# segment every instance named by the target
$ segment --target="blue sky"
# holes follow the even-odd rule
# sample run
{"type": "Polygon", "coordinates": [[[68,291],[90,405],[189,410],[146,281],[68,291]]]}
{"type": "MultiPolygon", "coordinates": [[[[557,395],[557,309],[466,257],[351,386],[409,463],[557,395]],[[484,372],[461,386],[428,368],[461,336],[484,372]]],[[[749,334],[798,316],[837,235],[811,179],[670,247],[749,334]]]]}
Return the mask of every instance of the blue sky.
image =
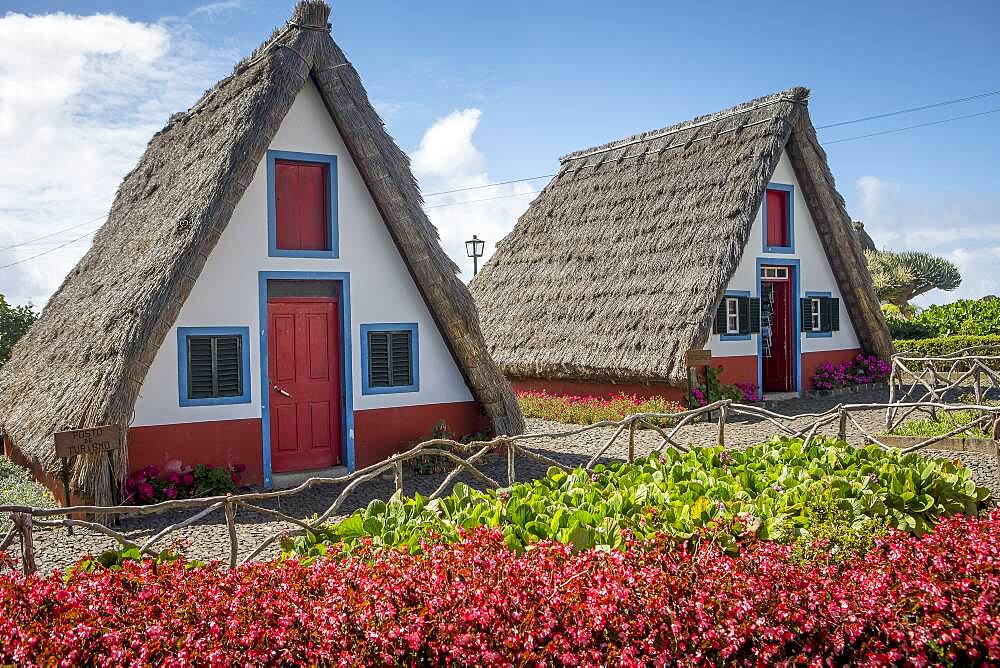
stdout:
{"type": "MultiPolygon", "coordinates": [[[[425,192],[550,173],[563,153],[713,111],[796,84],[812,88],[810,108],[814,123],[821,125],[1000,89],[1000,2],[923,3],[709,3],[697,8],[662,2],[596,3],[339,2],[332,9],[333,34],[354,63],[398,144],[411,153],[425,192]]],[[[35,120],[52,110],[34,100],[4,111],[3,86],[32,86],[38,77],[30,63],[5,67],[2,42],[21,53],[52,37],[40,59],[58,56],[61,30],[74,42],[67,59],[80,65],[65,76],[97,84],[58,89],[53,95],[53,132],[73,133],[63,161],[83,154],[78,168],[104,176],[72,187],[75,200],[24,208],[74,177],[72,168],[37,169],[31,189],[0,194],[0,248],[103,213],[121,176],[136,162],[146,140],[172,111],[184,108],[285,19],[293,3],[232,0],[217,2],[33,2],[0,2],[0,38],[5,20],[13,36],[28,34],[50,13],[68,13],[20,45],[0,39],[0,149],[18,160],[0,158],[0,171],[51,160],[30,140],[35,120]],[[122,17],[113,27],[79,22],[98,13],[122,17]],[[134,42],[109,55],[107,43],[120,35],[134,42]],[[27,14],[29,23],[12,21],[12,14],[27,14]],[[144,35],[158,46],[144,51],[144,35]],[[108,151],[100,141],[116,141],[108,151]]],[[[1000,292],[1000,204],[1000,112],[905,132],[829,145],[827,150],[838,185],[854,218],[862,218],[880,246],[934,251],[958,262],[966,282],[955,295],[929,294],[926,302],[1000,292]]],[[[428,198],[429,212],[454,256],[462,239],[475,231],[492,242],[511,226],[532,197],[544,180],[526,184],[428,198]],[[462,205],[458,202],[498,195],[504,199],[462,205]]],[[[43,301],[86,246],[87,239],[0,273],[0,290],[19,300],[43,301]]],[[[821,142],[1000,108],[1000,94],[975,101],[820,131],[821,142]]],[[[29,245],[0,252],[0,265],[46,250],[47,246],[29,245]]],[[[48,238],[53,243],[75,238],[74,231],[48,238]]]]}

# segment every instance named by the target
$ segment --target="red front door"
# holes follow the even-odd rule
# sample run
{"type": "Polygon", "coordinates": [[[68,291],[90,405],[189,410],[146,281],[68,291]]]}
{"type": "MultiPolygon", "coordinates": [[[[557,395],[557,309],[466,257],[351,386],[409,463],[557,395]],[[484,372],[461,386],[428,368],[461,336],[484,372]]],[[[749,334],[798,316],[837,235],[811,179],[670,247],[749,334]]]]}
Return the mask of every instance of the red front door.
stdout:
{"type": "Polygon", "coordinates": [[[334,299],[282,297],[268,300],[268,346],[270,441],[272,469],[275,473],[328,467],[341,463],[341,382],[338,304],[334,299]]]}
{"type": "Polygon", "coordinates": [[[784,279],[762,280],[761,286],[762,336],[762,376],[764,391],[782,392],[795,390],[794,368],[795,338],[790,273],[793,268],[786,268],[784,279]],[[769,327],[770,337],[766,336],[769,327]]]}

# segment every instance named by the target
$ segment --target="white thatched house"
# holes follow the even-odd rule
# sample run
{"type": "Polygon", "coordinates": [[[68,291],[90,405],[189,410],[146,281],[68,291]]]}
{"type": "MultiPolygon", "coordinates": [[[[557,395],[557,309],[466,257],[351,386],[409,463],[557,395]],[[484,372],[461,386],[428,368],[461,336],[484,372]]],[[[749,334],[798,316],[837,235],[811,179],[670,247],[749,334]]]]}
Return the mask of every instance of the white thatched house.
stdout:
{"type": "Polygon", "coordinates": [[[725,381],[758,385],[766,392],[796,393],[809,389],[813,373],[823,362],[838,362],[864,351],[887,357],[893,349],[860,247],[809,117],[806,88],[794,88],[707,116],[563,156],[558,173],[524,214],[471,285],[490,352],[516,387],[593,395],[619,391],[682,397],[686,376],[685,351],[709,347],[725,381]]]}
{"type": "Polygon", "coordinates": [[[428,434],[440,419],[455,432],[519,432],[524,424],[510,388],[485,349],[473,301],[428,220],[405,154],[392,141],[367,97],[357,72],[331,37],[327,4],[315,0],[299,2],[290,20],[191,109],[176,115],[152,140],[137,167],[124,179],[107,221],[0,374],[0,419],[8,452],[50,483],[59,469],[52,433],[67,426],[127,425],[127,457],[117,458],[112,476],[101,457],[78,457],[73,470],[74,493],[106,502],[127,471],[177,458],[189,464],[246,464],[248,481],[269,483],[277,473],[344,465],[349,469],[370,464],[428,434]]]}

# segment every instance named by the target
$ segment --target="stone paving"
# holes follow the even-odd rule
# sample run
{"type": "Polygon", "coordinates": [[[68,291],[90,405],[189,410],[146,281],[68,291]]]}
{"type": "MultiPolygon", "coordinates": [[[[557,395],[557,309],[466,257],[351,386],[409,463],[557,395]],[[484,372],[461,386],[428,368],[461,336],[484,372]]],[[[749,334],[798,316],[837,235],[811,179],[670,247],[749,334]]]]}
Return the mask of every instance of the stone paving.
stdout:
{"type": "MultiPolygon", "coordinates": [[[[117,545],[112,539],[79,529],[70,537],[64,529],[38,529],[35,533],[36,558],[40,571],[66,567],[85,554],[94,554],[117,545]]],[[[221,508],[197,523],[173,533],[156,545],[163,548],[178,540],[191,542],[185,551],[190,558],[227,560],[229,552],[228,531],[221,508]]],[[[611,437],[613,428],[597,428],[575,436],[533,441],[531,447],[536,451],[570,466],[585,464],[611,437]]],[[[297,518],[307,518],[325,511],[344,487],[340,485],[316,487],[265,505],[297,518]]],[[[236,514],[240,559],[253,551],[261,541],[275,533],[292,528],[290,524],[241,508],[236,514]]],[[[842,403],[871,403],[887,401],[887,391],[881,390],[844,397],[791,400],[774,412],[793,414],[821,412],[842,403]]],[[[978,484],[990,487],[995,498],[1000,498],[1000,468],[996,457],[989,455],[947,453],[927,451],[928,455],[962,459],[972,470],[978,484]]],[[[777,428],[758,419],[734,418],[726,426],[726,440],[729,447],[744,447],[767,440],[777,428]]],[[[118,529],[140,544],[163,528],[193,515],[197,511],[185,511],[144,518],[123,519],[118,529]]],[[[390,475],[363,483],[343,507],[342,513],[347,514],[377,498],[387,499],[395,491],[394,482],[390,475]]],[[[708,446],[715,442],[717,427],[715,422],[686,425],[677,439],[682,443],[708,446]]],[[[404,477],[404,492],[430,495],[444,479],[444,474],[416,475],[409,472],[404,477]]],[[[544,476],[547,466],[520,456],[516,464],[517,480],[525,480],[544,476]]],[[[852,414],[869,433],[880,432],[884,425],[884,411],[869,410],[852,414]]],[[[506,479],[506,457],[491,455],[480,470],[503,484],[506,479]]],[[[635,446],[637,454],[648,453],[659,445],[661,438],[654,430],[636,431],[635,446]]],[[[534,433],[572,430],[579,427],[529,418],[527,431],[534,433]]],[[[624,459],[627,455],[627,433],[606,453],[606,459],[624,459]]],[[[279,549],[274,545],[259,558],[273,558],[279,549]]],[[[473,478],[465,474],[458,479],[471,485],[481,485],[473,478]]],[[[863,439],[856,433],[849,433],[849,440],[859,445],[863,439]]],[[[825,433],[833,433],[837,427],[835,423],[826,429],[825,433]]],[[[795,425],[800,428],[810,422],[803,419],[795,425]]]]}

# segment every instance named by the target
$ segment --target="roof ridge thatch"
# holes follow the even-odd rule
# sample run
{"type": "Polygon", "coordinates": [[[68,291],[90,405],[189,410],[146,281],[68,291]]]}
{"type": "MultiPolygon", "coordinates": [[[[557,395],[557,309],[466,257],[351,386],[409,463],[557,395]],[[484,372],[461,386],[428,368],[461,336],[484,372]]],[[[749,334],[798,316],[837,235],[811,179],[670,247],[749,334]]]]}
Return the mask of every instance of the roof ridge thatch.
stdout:
{"type": "Polygon", "coordinates": [[[668,135],[735,117],[779,102],[807,103],[810,92],[806,87],[798,86],[753,99],[714,113],[700,116],[660,128],[639,133],[613,141],[568,153],[558,158],[561,164],[597,153],[614,150],[639,143],[660,139],[668,135]]]}
{"type": "MultiPolygon", "coordinates": [[[[471,296],[456,274],[458,269],[439,246],[437,232],[422,210],[420,195],[406,155],[391,139],[367,97],[357,73],[327,31],[328,5],[318,0],[303,0],[296,5],[291,22],[273,35],[246,62],[210,90],[186,113],[176,115],[153,137],[138,164],[122,181],[108,217],[89,249],[47,304],[40,319],[14,348],[11,359],[0,373],[0,428],[29,462],[54,475],[59,470],[51,433],[64,427],[127,424],[147,371],[299,91],[310,81],[314,81],[459,369],[498,433],[518,433],[525,427],[513,393],[486,350],[471,296]]],[[[107,504],[116,481],[124,478],[125,456],[116,457],[111,476],[103,457],[82,457],[74,465],[72,484],[75,493],[107,504]]]]}
{"type": "Polygon", "coordinates": [[[784,150],[792,163],[852,320],[865,350],[887,355],[893,350],[866,267],[851,230],[850,220],[810,121],[807,88],[793,87],[722,111],[567,154],[554,178],[544,187],[471,284],[491,352],[507,376],[680,383],[685,381],[684,351],[707,343],[715,310],[748,245],[750,231],[768,183],[784,150]]]}

